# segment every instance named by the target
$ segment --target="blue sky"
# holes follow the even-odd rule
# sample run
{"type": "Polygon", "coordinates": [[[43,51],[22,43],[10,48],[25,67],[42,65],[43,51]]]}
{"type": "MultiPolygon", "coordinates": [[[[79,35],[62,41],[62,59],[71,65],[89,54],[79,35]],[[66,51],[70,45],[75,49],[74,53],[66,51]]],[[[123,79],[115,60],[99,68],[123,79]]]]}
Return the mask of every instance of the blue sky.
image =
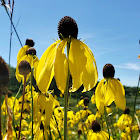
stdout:
{"type": "MultiPolygon", "coordinates": [[[[55,0],[51,1],[45,0],[40,1],[30,0],[18,1],[20,0],[15,0],[15,5],[13,19],[15,26],[20,17],[19,23],[17,27],[17,31],[23,44],[25,44],[25,40],[28,38],[32,38],[35,42],[35,47],[37,51],[37,56],[40,58],[43,53],[54,41],[53,39],[58,39],[57,29],[58,23],[61,18],[65,16],[70,16],[75,19],[78,25],[79,32],[78,37],[85,41],[85,42],[92,50],[96,60],[99,76],[99,80],[103,78],[102,74],[102,70],[103,66],[107,63],[112,63],[114,66],[116,71],[115,74],[115,78],[120,78],[123,85],[132,86],[137,86],[138,78],[140,70],[140,60],[137,59],[140,52],[140,47],[139,43],[140,35],[140,7],[139,9],[140,1],[138,0],[133,1],[127,0],[100,0],[102,1],[94,0],[73,0],[69,1],[63,0],[55,0]]],[[[8,64],[9,47],[10,31],[10,22],[3,7],[1,5],[0,10],[0,16],[1,20],[0,27],[0,54],[5,60],[8,64]]],[[[12,44],[11,65],[16,67],[16,58],[18,51],[21,47],[14,32],[12,44]]]]}

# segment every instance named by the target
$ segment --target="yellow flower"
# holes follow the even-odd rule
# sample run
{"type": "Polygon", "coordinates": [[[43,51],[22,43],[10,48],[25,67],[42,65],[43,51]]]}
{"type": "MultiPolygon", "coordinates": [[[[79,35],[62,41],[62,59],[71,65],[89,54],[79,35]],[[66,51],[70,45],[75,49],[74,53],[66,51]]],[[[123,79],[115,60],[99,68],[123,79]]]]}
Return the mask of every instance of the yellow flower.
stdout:
{"type": "Polygon", "coordinates": [[[95,104],[96,103],[95,98],[95,94],[94,92],[91,98],[92,105],[93,104],[95,104]]]}
{"type": "Polygon", "coordinates": [[[19,61],[25,54],[26,56],[26,51],[31,47],[33,47],[35,43],[34,42],[32,39],[26,39],[25,46],[22,47],[19,51],[17,55],[17,61],[19,61]]]}
{"type": "MultiPolygon", "coordinates": [[[[19,51],[17,57],[17,61],[16,74],[15,74],[18,81],[19,82],[21,82],[21,79],[23,82],[23,75],[19,74],[18,66],[22,60],[24,60],[28,61],[32,68],[33,66],[34,68],[34,78],[36,75],[36,68],[38,64],[39,60],[37,56],[36,55],[36,50],[33,48],[34,44],[33,40],[31,39],[27,39],[26,42],[25,46],[22,47],[19,51]]],[[[27,76],[27,81],[30,75],[29,73],[27,76]]]]}
{"type": "Polygon", "coordinates": [[[127,133],[122,132],[121,135],[121,140],[131,140],[131,138],[129,134],[127,133]]]}
{"type": "Polygon", "coordinates": [[[104,107],[107,106],[112,105],[110,104],[114,101],[117,107],[123,110],[125,109],[126,105],[125,93],[124,88],[118,79],[113,78],[115,73],[115,69],[114,69],[113,65],[110,64],[106,64],[103,69],[103,75],[105,78],[101,80],[97,86],[96,90],[95,91],[96,105],[100,113],[103,114],[104,112],[104,107]]]}
{"type": "Polygon", "coordinates": [[[111,107],[106,107],[106,111],[108,115],[109,114],[113,112],[112,111],[111,107]]]}
{"type": "Polygon", "coordinates": [[[68,27],[64,30],[59,28],[59,33],[62,34],[63,38],[59,38],[62,40],[57,40],[56,42],[49,46],[47,50],[45,51],[40,60],[37,68],[36,77],[37,84],[40,90],[44,93],[48,90],[49,87],[53,77],[55,77],[56,82],[58,89],[62,92],[60,93],[64,93],[66,87],[66,83],[68,72],[68,66],[72,77],[73,84],[72,88],[72,92],[75,92],[83,83],[84,89],[83,91],[88,91],[90,90],[96,85],[98,76],[95,58],[94,57],[90,49],[86,44],[79,40],[77,40],[77,36],[70,33],[76,31],[74,30],[69,28],[69,24],[74,24],[74,28],[76,23],[71,23],[71,20],[74,21],[72,18],[68,17],[64,17],[62,26],[58,26],[64,28],[65,26],[65,22],[68,22],[68,27]],[[64,52],[65,48],[67,45],[67,43],[70,43],[69,56],[68,58],[64,52]],[[70,38],[68,37],[71,36],[70,38]]]}
{"type": "Polygon", "coordinates": [[[84,99],[83,99],[81,100],[80,100],[76,106],[76,107],[83,106],[84,108],[84,99]]]}
{"type": "Polygon", "coordinates": [[[131,127],[132,123],[132,117],[128,114],[122,114],[119,118],[118,123],[117,121],[117,126],[122,130],[123,130],[127,127],[131,127]]]}
{"type": "MultiPolygon", "coordinates": [[[[109,138],[109,134],[104,131],[102,131],[100,125],[97,121],[93,121],[92,124],[92,130],[89,130],[87,137],[87,140],[108,140],[109,138]]],[[[113,139],[110,135],[110,140],[114,140],[113,139]]]]}
{"type": "Polygon", "coordinates": [[[94,114],[90,114],[92,115],[89,115],[86,121],[85,120],[86,127],[90,128],[93,121],[96,120],[96,116],[94,114]]]}

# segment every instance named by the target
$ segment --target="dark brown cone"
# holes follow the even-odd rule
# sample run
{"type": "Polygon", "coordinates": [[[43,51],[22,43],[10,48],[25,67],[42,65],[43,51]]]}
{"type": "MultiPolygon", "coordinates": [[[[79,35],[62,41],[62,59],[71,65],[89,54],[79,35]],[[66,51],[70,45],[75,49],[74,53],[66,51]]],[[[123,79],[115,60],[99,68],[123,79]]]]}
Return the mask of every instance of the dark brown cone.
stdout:
{"type": "Polygon", "coordinates": [[[31,71],[31,67],[28,61],[24,60],[23,61],[22,60],[18,66],[19,72],[19,74],[24,75],[26,75],[30,73],[31,71]]]}
{"type": "Polygon", "coordinates": [[[33,47],[35,43],[32,39],[26,39],[25,45],[30,45],[28,46],[33,47]]]}
{"type": "Polygon", "coordinates": [[[87,97],[85,97],[84,100],[84,105],[87,106],[88,106],[89,102],[89,98],[87,97]]]}
{"type": "Polygon", "coordinates": [[[115,74],[115,70],[113,65],[111,64],[106,64],[103,68],[103,74],[104,78],[113,78],[115,74]]]}
{"type": "Polygon", "coordinates": [[[130,113],[130,109],[127,107],[126,107],[123,113],[124,114],[129,114],[130,113]]]}
{"type": "Polygon", "coordinates": [[[68,16],[63,17],[59,22],[58,27],[58,34],[60,39],[67,38],[70,36],[77,39],[78,33],[78,27],[76,21],[72,18],[68,16]]]}
{"type": "Polygon", "coordinates": [[[30,47],[26,52],[27,56],[29,54],[33,55],[36,55],[36,49],[32,47],[30,47]]]}
{"type": "Polygon", "coordinates": [[[99,123],[95,120],[95,121],[92,122],[92,129],[94,132],[98,132],[101,131],[101,127],[99,123]]]}
{"type": "Polygon", "coordinates": [[[0,55],[0,88],[3,87],[7,86],[9,82],[9,78],[10,80],[9,75],[9,71],[8,67],[6,63],[0,55]]]}
{"type": "Polygon", "coordinates": [[[79,128],[77,132],[79,136],[82,134],[82,130],[80,129],[79,128]]]}

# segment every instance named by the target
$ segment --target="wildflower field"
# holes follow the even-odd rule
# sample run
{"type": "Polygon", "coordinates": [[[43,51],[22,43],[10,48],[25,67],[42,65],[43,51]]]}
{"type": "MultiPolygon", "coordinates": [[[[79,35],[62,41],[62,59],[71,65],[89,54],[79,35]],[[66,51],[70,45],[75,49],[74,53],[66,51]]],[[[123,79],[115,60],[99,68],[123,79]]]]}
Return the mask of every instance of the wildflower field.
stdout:
{"type": "MultiPolygon", "coordinates": [[[[124,87],[119,78],[115,78],[115,67],[110,63],[105,64],[102,71],[103,79],[98,79],[98,64],[96,64],[96,60],[92,51],[81,39],[78,39],[78,26],[75,20],[69,16],[65,16],[58,22],[58,34],[59,38],[45,50],[40,59],[37,56],[36,48],[34,47],[35,43],[33,39],[26,39],[25,45],[22,45],[12,19],[14,0],[12,4],[8,0],[8,3],[3,0],[1,0],[1,3],[7,13],[11,22],[11,26],[15,32],[21,47],[18,52],[17,57],[17,65],[15,69],[6,63],[4,59],[0,56],[0,140],[114,140],[139,140],[140,127],[139,123],[140,115],[139,105],[140,101],[139,92],[139,84],[140,78],[138,81],[138,85],[133,96],[127,95],[124,87]],[[9,85],[13,73],[16,80],[11,88],[9,85]]],[[[10,53],[9,55],[9,61],[10,59],[10,53]]]]}

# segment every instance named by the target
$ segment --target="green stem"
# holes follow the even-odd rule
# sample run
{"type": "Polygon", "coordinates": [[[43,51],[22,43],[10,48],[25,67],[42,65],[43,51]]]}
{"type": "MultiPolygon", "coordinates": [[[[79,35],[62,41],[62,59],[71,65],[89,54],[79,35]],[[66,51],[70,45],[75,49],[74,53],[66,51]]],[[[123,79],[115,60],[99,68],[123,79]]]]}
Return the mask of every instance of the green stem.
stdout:
{"type": "Polygon", "coordinates": [[[13,122],[13,127],[16,134],[15,122],[14,119],[14,112],[15,102],[17,98],[17,97],[20,92],[22,85],[23,84],[21,84],[17,93],[14,100],[13,105],[13,120],[12,124],[13,122]]]}
{"type": "Polygon", "coordinates": [[[9,14],[5,5],[5,4],[4,2],[4,7],[8,16],[10,20],[14,30],[18,39],[21,46],[22,47],[23,46],[20,39],[15,27],[12,21],[12,18],[10,16],[10,14],[9,14]]]}
{"type": "Polygon", "coordinates": [[[58,127],[58,123],[54,113],[53,111],[53,115],[57,126],[57,132],[58,130],[60,140],[62,140],[61,134],[58,127]]]}
{"type": "Polygon", "coordinates": [[[23,111],[24,101],[25,93],[26,79],[26,75],[24,75],[24,84],[23,88],[22,101],[21,114],[20,120],[19,131],[18,140],[20,140],[21,128],[22,117],[23,111]]]}
{"type": "Polygon", "coordinates": [[[31,120],[32,122],[32,140],[33,140],[33,98],[32,87],[33,75],[33,67],[31,70],[31,94],[32,106],[31,110],[32,116],[31,120]]]}
{"type": "MultiPolygon", "coordinates": [[[[137,95],[138,92],[139,94],[139,88],[140,78],[140,74],[139,76],[137,88],[137,92],[135,92],[135,97],[133,109],[132,120],[132,125],[133,127],[134,120],[134,116],[136,108],[136,102],[138,93],[137,95]]],[[[133,139],[133,131],[131,134],[131,139],[133,139]]]]}
{"type": "Polygon", "coordinates": [[[105,114],[104,118],[105,116],[105,120],[107,127],[109,136],[109,140],[110,140],[110,134],[109,127],[107,119],[107,114],[105,106],[104,108],[105,114]]]}
{"type": "Polygon", "coordinates": [[[66,89],[64,95],[64,140],[67,140],[67,114],[68,100],[69,86],[69,79],[70,75],[69,66],[69,52],[70,46],[70,42],[71,41],[67,42],[67,51],[68,65],[68,72],[66,85],[66,89]]]}

